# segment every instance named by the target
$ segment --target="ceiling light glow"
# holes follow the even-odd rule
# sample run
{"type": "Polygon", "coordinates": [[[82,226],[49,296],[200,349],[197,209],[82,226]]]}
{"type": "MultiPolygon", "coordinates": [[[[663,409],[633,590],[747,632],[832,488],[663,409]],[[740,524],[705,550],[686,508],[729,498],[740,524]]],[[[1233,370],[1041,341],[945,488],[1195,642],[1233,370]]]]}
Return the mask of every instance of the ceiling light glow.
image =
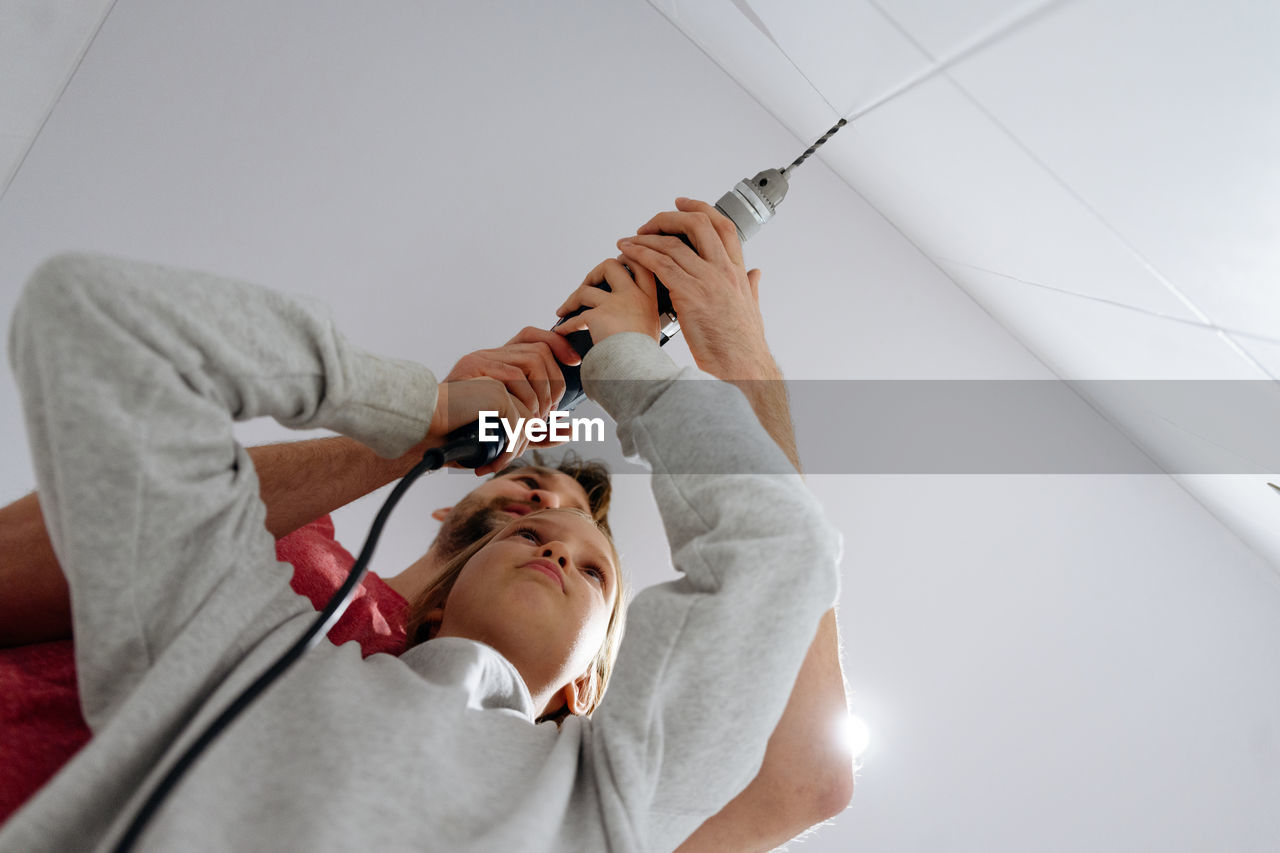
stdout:
{"type": "Polygon", "coordinates": [[[870,731],[865,721],[856,715],[850,714],[841,719],[841,738],[855,760],[860,758],[869,746],[870,740],[870,731]]]}

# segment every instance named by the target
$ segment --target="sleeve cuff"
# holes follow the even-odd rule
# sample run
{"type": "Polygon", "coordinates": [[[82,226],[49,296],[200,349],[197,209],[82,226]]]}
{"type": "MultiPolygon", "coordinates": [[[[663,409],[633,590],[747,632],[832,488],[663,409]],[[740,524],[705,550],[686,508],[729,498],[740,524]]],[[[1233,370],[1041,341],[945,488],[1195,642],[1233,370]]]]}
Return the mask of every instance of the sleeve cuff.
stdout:
{"type": "Polygon", "coordinates": [[[435,407],[437,391],[436,379],[428,369],[413,362],[379,357],[368,353],[355,351],[348,362],[348,387],[353,389],[352,397],[340,405],[326,426],[360,441],[385,458],[395,458],[407,452],[426,435],[435,407]]]}
{"type": "Polygon", "coordinates": [[[680,369],[652,338],[640,332],[623,332],[611,336],[593,347],[583,359],[581,374],[584,390],[591,399],[598,402],[619,424],[645,410],[653,394],[636,393],[636,383],[649,383],[654,394],[680,373],[680,369]]]}

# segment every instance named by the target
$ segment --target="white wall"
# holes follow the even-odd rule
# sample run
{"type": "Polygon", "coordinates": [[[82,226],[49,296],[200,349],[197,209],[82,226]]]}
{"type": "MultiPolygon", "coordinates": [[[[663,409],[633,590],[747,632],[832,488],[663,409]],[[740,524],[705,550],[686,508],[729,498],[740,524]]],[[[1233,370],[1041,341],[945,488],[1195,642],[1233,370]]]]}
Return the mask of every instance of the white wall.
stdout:
{"type": "Polygon", "coordinates": [[[1171,482],[1153,477],[927,477],[817,478],[816,491],[851,502],[842,619],[853,701],[875,734],[851,809],[804,849],[918,851],[1268,851],[1280,834],[1274,803],[1280,784],[1279,684],[1280,606],[1274,574],[1171,482]]]}

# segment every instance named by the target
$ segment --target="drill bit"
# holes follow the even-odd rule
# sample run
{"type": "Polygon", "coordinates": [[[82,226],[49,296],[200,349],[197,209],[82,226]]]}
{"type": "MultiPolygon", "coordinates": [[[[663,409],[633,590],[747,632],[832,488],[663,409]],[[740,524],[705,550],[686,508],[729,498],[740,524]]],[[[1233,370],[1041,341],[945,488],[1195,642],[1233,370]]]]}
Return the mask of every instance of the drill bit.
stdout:
{"type": "Polygon", "coordinates": [[[788,166],[780,171],[783,176],[806,160],[810,156],[843,126],[847,123],[845,118],[841,118],[838,122],[810,147],[798,158],[788,166]]]}

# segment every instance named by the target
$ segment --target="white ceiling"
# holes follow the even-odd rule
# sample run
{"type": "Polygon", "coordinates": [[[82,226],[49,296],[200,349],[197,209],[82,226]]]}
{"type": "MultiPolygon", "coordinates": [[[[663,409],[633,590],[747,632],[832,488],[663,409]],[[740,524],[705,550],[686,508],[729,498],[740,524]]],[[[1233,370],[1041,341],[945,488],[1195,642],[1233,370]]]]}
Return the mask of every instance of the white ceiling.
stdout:
{"type": "MultiPolygon", "coordinates": [[[[1066,379],[1234,379],[1267,382],[1280,376],[1280,59],[1280,7],[1273,3],[1052,0],[789,2],[778,0],[652,0],[653,4],[776,117],[802,138],[815,138],[839,116],[859,116],[822,150],[825,162],[1056,373],[1066,379]],[[886,95],[919,78],[920,84],[882,102],[886,95]]],[[[1256,422],[1243,445],[1233,430],[1249,411],[1221,412],[1172,441],[1166,424],[1181,425],[1187,412],[1160,410],[1099,383],[1081,390],[1182,482],[1192,494],[1276,566],[1280,566],[1280,497],[1265,484],[1277,471],[1276,456],[1252,453],[1259,437],[1276,433],[1271,422],[1256,422]],[[1221,450],[1216,467],[1194,464],[1210,448],[1221,450]]],[[[1254,393],[1280,401],[1280,388],[1259,386],[1254,393]]]]}
{"type": "MultiPolygon", "coordinates": [[[[551,307],[624,235],[680,194],[714,199],[739,178],[788,162],[834,122],[925,76],[926,80],[857,119],[793,176],[784,209],[747,251],[765,274],[761,295],[772,347],[788,376],[812,380],[1257,378],[1280,377],[1280,297],[1274,292],[1277,212],[1277,14],[1273,3],[1060,2],[1021,30],[1015,24],[1039,6],[990,0],[616,2],[607,4],[387,3],[127,0],[0,7],[0,172],[0,313],[9,316],[20,280],[47,254],[68,247],[96,249],[243,277],[327,302],[356,344],[445,370],[461,354],[549,320],[551,307]],[[1012,34],[969,52],[1013,24],[1012,34]]],[[[1125,477],[812,475],[810,482],[848,538],[840,616],[855,707],[874,732],[854,807],[804,845],[813,851],[1271,850],[1280,834],[1280,696],[1279,496],[1264,484],[1276,461],[1265,429],[1278,401],[1267,383],[1250,426],[1148,391],[1128,400],[1111,385],[1084,384],[1089,400],[1170,467],[1209,450],[1228,475],[1125,477]]],[[[658,519],[642,478],[618,476],[615,517],[623,558],[641,585],[668,576],[658,519]]],[[[434,529],[414,522],[470,487],[467,475],[449,475],[410,492],[380,545],[378,563],[393,570],[418,556],[434,529]]],[[[33,487],[12,379],[0,384],[0,501],[33,487]]],[[[379,496],[338,514],[339,535],[358,545],[379,496]]],[[[285,431],[254,423],[245,440],[278,440],[285,431]]],[[[824,447],[808,446],[809,469],[825,472],[824,447]]]]}

